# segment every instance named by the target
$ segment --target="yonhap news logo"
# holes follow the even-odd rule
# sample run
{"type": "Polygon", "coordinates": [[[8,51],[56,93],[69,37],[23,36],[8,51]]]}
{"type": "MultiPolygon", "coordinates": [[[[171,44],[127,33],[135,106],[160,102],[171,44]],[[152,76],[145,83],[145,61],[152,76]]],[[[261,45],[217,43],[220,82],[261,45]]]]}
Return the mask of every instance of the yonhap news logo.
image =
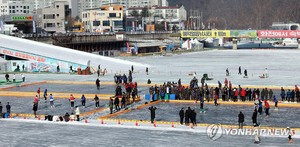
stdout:
{"type": "Polygon", "coordinates": [[[207,135],[210,139],[214,141],[222,137],[222,135],[241,136],[253,136],[257,135],[272,136],[284,136],[295,135],[296,133],[294,129],[286,128],[263,128],[257,127],[240,129],[238,128],[231,128],[233,127],[227,128],[223,128],[221,124],[211,124],[213,125],[209,125],[206,130],[207,135]]]}
{"type": "Polygon", "coordinates": [[[206,130],[207,135],[210,139],[214,141],[218,139],[222,136],[223,132],[223,128],[222,128],[221,124],[211,124],[213,125],[209,125],[206,130]]]}

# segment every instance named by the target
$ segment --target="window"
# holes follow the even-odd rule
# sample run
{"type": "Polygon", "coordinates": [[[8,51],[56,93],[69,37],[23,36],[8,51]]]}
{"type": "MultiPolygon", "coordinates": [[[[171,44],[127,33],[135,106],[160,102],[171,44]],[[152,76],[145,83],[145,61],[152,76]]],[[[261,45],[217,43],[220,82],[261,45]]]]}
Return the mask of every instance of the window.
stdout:
{"type": "Polygon", "coordinates": [[[60,23],[57,23],[57,27],[60,27],[60,23]]]}
{"type": "Polygon", "coordinates": [[[15,6],[12,6],[12,9],[15,9],[15,6]]]}
{"type": "Polygon", "coordinates": [[[59,16],[59,14],[56,14],[57,19],[59,16]]]}
{"type": "Polygon", "coordinates": [[[56,5],[56,8],[59,9],[59,5],[56,5]]]}
{"type": "Polygon", "coordinates": [[[118,28],[122,28],[123,26],[123,21],[114,21],[114,27],[118,28]]]}
{"type": "Polygon", "coordinates": [[[9,9],[11,9],[11,6],[9,6],[9,9]]]}
{"type": "Polygon", "coordinates": [[[100,21],[93,21],[93,26],[99,26],[100,25],[100,21]]]}
{"type": "Polygon", "coordinates": [[[27,9],[29,9],[29,6],[27,6],[27,9]]]}
{"type": "Polygon", "coordinates": [[[110,24],[109,20],[104,20],[103,22],[103,26],[110,26],[110,24]]]}
{"type": "Polygon", "coordinates": [[[116,13],[109,13],[109,17],[112,17],[110,18],[115,17],[116,17],[116,13]]]}
{"type": "Polygon", "coordinates": [[[12,13],[15,13],[15,10],[12,10],[12,13]]]}
{"type": "Polygon", "coordinates": [[[53,27],[55,27],[55,23],[44,23],[44,28],[53,27]]]}

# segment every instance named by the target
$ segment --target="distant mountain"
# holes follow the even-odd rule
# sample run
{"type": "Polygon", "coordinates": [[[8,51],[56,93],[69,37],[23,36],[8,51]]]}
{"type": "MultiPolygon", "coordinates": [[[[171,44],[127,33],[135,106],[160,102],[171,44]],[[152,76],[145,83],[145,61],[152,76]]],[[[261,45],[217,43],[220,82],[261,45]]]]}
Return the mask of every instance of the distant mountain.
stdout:
{"type": "Polygon", "coordinates": [[[210,22],[211,24],[215,23],[217,29],[223,29],[227,26],[227,29],[246,29],[250,28],[255,29],[269,29],[273,22],[300,22],[300,0],[168,0],[170,5],[184,5],[188,14],[190,9],[194,9],[202,11],[203,15],[204,24],[206,25],[210,22]]]}

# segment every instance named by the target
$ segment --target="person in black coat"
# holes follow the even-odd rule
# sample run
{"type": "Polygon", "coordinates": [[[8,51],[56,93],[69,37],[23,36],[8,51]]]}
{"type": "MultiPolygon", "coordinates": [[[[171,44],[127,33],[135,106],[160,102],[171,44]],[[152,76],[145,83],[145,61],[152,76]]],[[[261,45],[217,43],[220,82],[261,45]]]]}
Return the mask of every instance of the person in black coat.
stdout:
{"type": "Polygon", "coordinates": [[[243,127],[244,118],[244,114],[240,111],[239,115],[238,115],[239,129],[242,129],[243,127]]]}
{"type": "Polygon", "coordinates": [[[32,109],[34,113],[35,118],[37,118],[36,114],[38,107],[36,103],[33,104],[33,109],[32,109]]]}
{"type": "Polygon", "coordinates": [[[0,118],[4,118],[3,117],[2,111],[3,107],[0,101],[0,118]]]}
{"type": "Polygon", "coordinates": [[[190,118],[191,110],[189,106],[185,113],[185,125],[189,125],[190,121],[190,118]]]}
{"type": "Polygon", "coordinates": [[[96,80],[96,84],[98,91],[100,88],[100,81],[98,77],[96,80]]]}
{"type": "Polygon", "coordinates": [[[157,108],[152,106],[148,108],[150,110],[151,118],[151,123],[154,123],[155,115],[155,111],[157,108]]]}
{"type": "Polygon", "coordinates": [[[9,103],[10,102],[7,102],[6,109],[8,114],[12,113],[11,112],[11,107],[9,103]]]}
{"type": "Polygon", "coordinates": [[[180,124],[183,125],[184,113],[184,108],[182,108],[179,112],[180,120],[180,124]]]}
{"type": "Polygon", "coordinates": [[[191,119],[191,123],[194,125],[196,125],[196,114],[195,110],[191,110],[191,115],[190,113],[191,117],[190,115],[191,119]]]}
{"type": "Polygon", "coordinates": [[[252,121],[255,128],[258,124],[257,123],[257,109],[254,109],[254,110],[252,117],[252,121]]]}
{"type": "Polygon", "coordinates": [[[115,109],[117,111],[121,110],[120,109],[119,104],[119,98],[117,97],[116,96],[114,101],[115,109]]]}

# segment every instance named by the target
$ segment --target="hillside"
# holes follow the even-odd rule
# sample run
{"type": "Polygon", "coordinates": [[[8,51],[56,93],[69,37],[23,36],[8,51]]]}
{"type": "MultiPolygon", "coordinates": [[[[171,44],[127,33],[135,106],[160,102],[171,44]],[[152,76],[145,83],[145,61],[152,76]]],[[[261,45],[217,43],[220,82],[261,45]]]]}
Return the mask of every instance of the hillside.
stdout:
{"type": "Polygon", "coordinates": [[[300,0],[188,0],[169,0],[169,5],[184,4],[188,14],[190,9],[194,9],[202,11],[205,24],[207,26],[209,21],[211,24],[215,23],[216,27],[220,29],[224,29],[227,25],[227,29],[246,29],[250,28],[255,29],[267,29],[271,27],[272,22],[290,22],[288,21],[296,22],[300,22],[300,0]]]}

